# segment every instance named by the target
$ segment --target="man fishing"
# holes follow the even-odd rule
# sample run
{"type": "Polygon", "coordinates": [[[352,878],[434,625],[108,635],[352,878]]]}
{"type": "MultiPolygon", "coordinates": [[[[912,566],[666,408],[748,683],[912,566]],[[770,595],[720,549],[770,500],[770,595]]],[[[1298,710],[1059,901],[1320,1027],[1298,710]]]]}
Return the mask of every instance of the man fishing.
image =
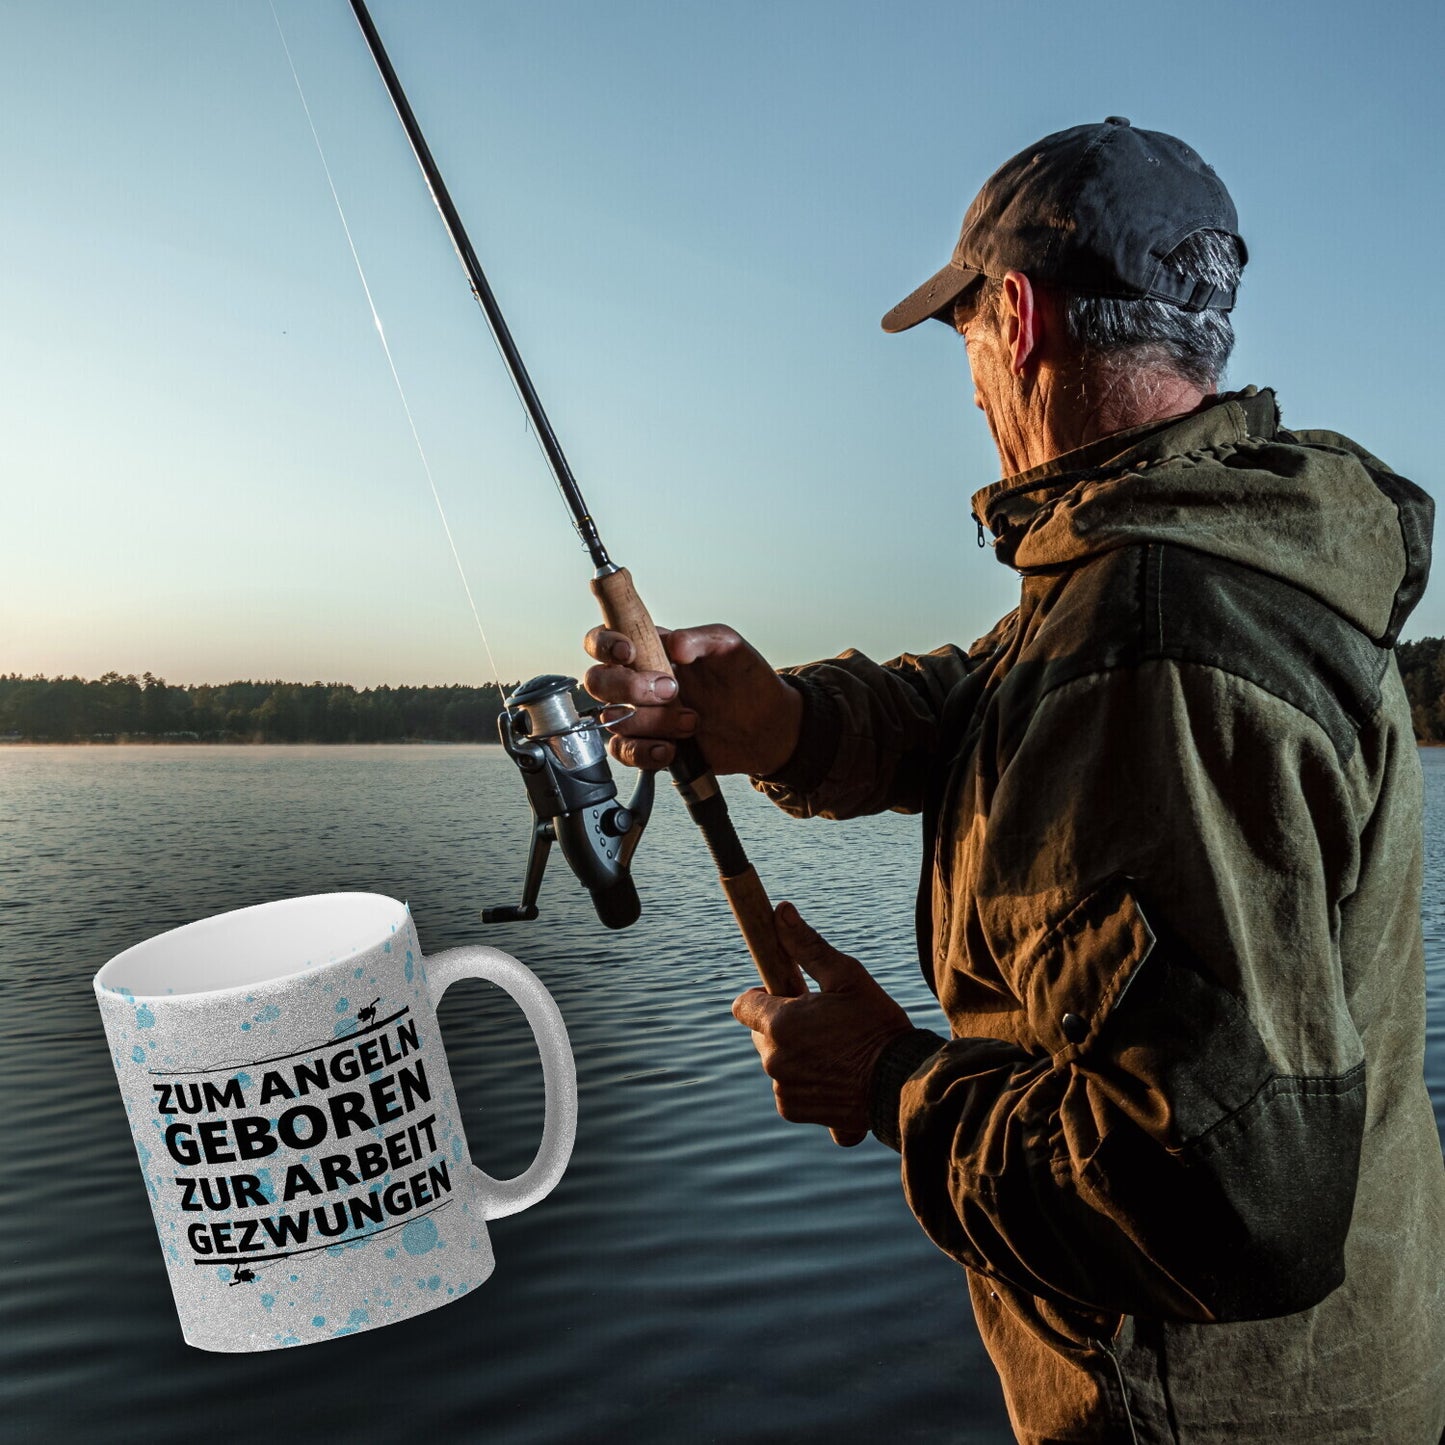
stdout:
{"type": "Polygon", "coordinates": [[[716,772],[742,772],[791,815],[840,818],[892,809],[922,814],[925,852],[918,912],[920,955],[949,1034],[918,1029],[870,975],[782,904],[779,937],[818,989],[792,998],[750,990],[736,1001],[785,1117],[899,1149],[906,1199],[929,1238],[966,1268],[975,1313],[1020,1442],[1434,1442],[1445,1424],[1445,1171],[1422,1073],[1421,782],[1410,717],[1391,649],[1427,578],[1433,506],[1424,493],[1342,435],[1285,429],[1271,391],[1219,392],[1245,249],[1226,188],[1188,145],[1114,117],[1049,136],[1000,167],[971,205],[951,261],[883,319],[890,332],[935,319],[958,328],[1005,477],[972,498],[979,534],[1020,578],[1020,605],[977,643],[876,663],[855,652],[778,673],[731,629],[714,625],[664,634],[677,680],[633,667],[633,645],[603,627],[588,635],[590,692],[638,708],[611,743],[620,761],[655,769],[693,736],[716,772]]]}

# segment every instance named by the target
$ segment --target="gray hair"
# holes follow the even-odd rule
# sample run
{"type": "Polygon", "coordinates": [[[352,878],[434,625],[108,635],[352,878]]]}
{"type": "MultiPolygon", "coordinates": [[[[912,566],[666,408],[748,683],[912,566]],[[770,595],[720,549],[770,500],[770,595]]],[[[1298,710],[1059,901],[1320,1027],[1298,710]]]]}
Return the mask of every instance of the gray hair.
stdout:
{"type": "MultiPolygon", "coordinates": [[[[1205,389],[1214,388],[1222,378],[1235,341],[1229,312],[1218,310],[1186,311],[1168,302],[1149,298],[1122,298],[1067,291],[1063,293],[1066,335],[1080,348],[1086,362],[1109,371],[1167,371],[1205,389]]],[[[1162,262],[1181,278],[1236,292],[1243,268],[1238,243],[1229,232],[1202,229],[1185,238],[1162,262]]],[[[996,320],[1002,281],[986,277],[977,301],[978,313],[996,320]]]]}

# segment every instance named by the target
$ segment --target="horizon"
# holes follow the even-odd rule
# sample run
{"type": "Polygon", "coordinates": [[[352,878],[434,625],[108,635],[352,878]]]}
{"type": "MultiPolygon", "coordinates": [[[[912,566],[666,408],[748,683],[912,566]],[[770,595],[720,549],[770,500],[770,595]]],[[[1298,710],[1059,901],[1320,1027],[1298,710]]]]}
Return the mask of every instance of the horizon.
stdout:
{"type": "MultiPolygon", "coordinates": [[[[967,502],[998,470],[957,339],[943,326],[888,338],[878,318],[947,258],[969,199],[998,163],[1047,131],[1112,114],[1184,137],[1216,167],[1236,199],[1249,252],[1227,386],[1274,386],[1289,425],[1341,430],[1440,499],[1429,442],[1445,298],[1370,264],[1383,234],[1427,236],[1440,229],[1445,159],[1383,140],[1441,129],[1445,100],[1434,76],[1445,13],[1324,3],[1310,21],[1225,0],[1210,26],[1251,37],[1201,84],[1184,84],[1199,35],[1195,13],[1128,0],[1103,10],[1046,0],[1021,25],[972,4],[748,3],[703,11],[650,0],[613,12],[572,0],[530,8],[372,0],[376,23],[605,540],[664,627],[727,620],[779,667],[855,647],[878,659],[982,636],[1016,601],[1017,577],[976,546],[967,502]]],[[[338,677],[354,688],[497,683],[468,604],[267,4],[209,8],[162,0],[140,12],[84,0],[66,7],[11,7],[4,56],[13,119],[0,144],[11,188],[0,270],[11,282],[0,384],[8,447],[0,511],[10,548],[0,619],[0,670],[28,675],[153,674],[208,687],[249,678],[338,677]]],[[[275,0],[278,14],[501,678],[585,671],[581,636],[598,621],[585,559],[346,5],[275,0]]],[[[1445,589],[1435,587],[1406,626],[1406,639],[1445,635],[1445,589]]]]}

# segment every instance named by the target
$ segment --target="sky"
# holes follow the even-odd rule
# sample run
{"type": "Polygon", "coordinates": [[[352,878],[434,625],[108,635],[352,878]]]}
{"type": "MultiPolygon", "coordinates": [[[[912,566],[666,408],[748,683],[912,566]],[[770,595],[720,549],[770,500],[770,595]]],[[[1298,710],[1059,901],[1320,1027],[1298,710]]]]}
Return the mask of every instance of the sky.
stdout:
{"type": "MultiPolygon", "coordinates": [[[[966,204],[996,165],[1047,132],[1115,114],[1189,140],[1230,185],[1250,250],[1228,383],[1274,386],[1288,425],[1342,430],[1441,498],[1433,448],[1445,296],[1431,266],[1445,214],[1443,9],[1402,3],[918,3],[372,0],[370,9],[603,536],[663,625],[729,621],[781,666],[857,647],[879,658],[975,638],[1014,603],[1018,580],[977,544],[968,499],[999,471],[957,338],[940,325],[889,338],[878,318],[949,257],[966,204]]],[[[481,641],[266,0],[0,0],[4,224],[0,228],[0,534],[0,674],[153,673],[177,684],[277,678],[373,685],[505,681],[586,667],[579,639],[596,618],[582,551],[344,0],[274,1],[495,661],[481,641]]],[[[1405,636],[1445,634],[1445,583],[1436,582],[1405,636]]]]}

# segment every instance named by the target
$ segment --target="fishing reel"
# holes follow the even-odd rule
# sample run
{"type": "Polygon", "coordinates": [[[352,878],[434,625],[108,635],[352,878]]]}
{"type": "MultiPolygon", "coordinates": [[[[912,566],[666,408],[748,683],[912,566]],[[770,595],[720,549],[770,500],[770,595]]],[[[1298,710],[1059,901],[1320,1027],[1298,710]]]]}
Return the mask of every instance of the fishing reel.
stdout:
{"type": "Polygon", "coordinates": [[[621,806],[606,758],[605,727],[596,708],[579,713],[572,696],[575,678],[545,674],[526,683],[507,698],[498,722],[501,743],[522,772],[534,818],[521,905],[484,909],[483,923],[529,921],[538,917],[537,897],[552,843],[557,843],[577,878],[590,893],[600,921],[609,928],[626,928],[640,916],[641,906],[629,865],[654,804],[654,773],[643,771],[630,802],[621,806]]]}

